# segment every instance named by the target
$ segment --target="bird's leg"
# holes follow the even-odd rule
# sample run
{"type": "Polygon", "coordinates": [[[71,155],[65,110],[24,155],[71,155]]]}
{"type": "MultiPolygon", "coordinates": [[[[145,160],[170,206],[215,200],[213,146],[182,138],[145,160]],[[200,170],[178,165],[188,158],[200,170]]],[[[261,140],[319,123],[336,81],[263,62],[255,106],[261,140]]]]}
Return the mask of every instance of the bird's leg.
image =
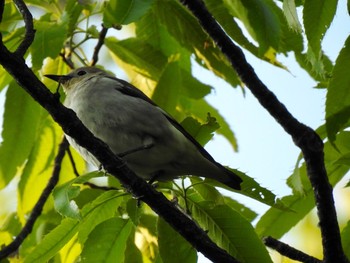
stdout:
{"type": "Polygon", "coordinates": [[[161,172],[158,172],[153,175],[152,176],[150,180],[149,178],[148,184],[152,184],[151,185],[156,181],[157,181],[158,177],[159,179],[160,173],[161,172]]]}
{"type": "Polygon", "coordinates": [[[121,158],[133,153],[149,149],[153,147],[154,145],[154,143],[148,143],[150,144],[145,144],[141,146],[131,149],[121,153],[117,154],[117,156],[121,157],[121,158]]]}

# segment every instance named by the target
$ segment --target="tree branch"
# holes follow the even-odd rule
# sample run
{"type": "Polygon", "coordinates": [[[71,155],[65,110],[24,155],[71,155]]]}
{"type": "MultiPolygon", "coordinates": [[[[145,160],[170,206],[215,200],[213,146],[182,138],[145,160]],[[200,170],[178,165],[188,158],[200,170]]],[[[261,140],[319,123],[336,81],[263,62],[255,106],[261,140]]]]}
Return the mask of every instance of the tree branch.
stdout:
{"type": "Polygon", "coordinates": [[[34,39],[35,33],[35,31],[33,23],[33,18],[30,12],[25,4],[22,0],[14,0],[14,2],[21,14],[23,18],[25,25],[25,35],[24,39],[18,47],[16,51],[15,52],[19,57],[23,57],[26,52],[32,43],[34,39]]]}
{"type": "MultiPolygon", "coordinates": [[[[106,191],[111,190],[120,190],[114,187],[102,186],[101,186],[94,184],[90,182],[84,182],[83,184],[87,186],[88,186],[93,189],[97,189],[106,191]]],[[[67,149],[67,153],[72,166],[73,172],[74,173],[76,177],[78,177],[80,176],[75,164],[75,162],[73,156],[69,147],[67,149]]]]}
{"type": "Polygon", "coordinates": [[[0,251],[0,260],[5,258],[17,250],[24,240],[32,231],[34,224],[36,220],[41,214],[44,205],[50,194],[57,183],[59,178],[59,174],[61,169],[61,165],[65,152],[69,145],[67,140],[64,138],[59,146],[58,152],[54,162],[54,169],[51,177],[47,185],[39,198],[32,211],[28,220],[25,225],[20,232],[13,241],[12,243],[5,247],[0,251]]]}
{"type": "Polygon", "coordinates": [[[314,194],[320,223],[325,262],[348,262],[345,256],[341,243],[340,233],[339,229],[331,186],[328,180],[327,174],[324,163],[323,142],[314,130],[301,123],[289,113],[286,108],[258,77],[251,66],[247,61],[241,49],[233,43],[220,26],[208,11],[201,0],[180,0],[193,14],[199,21],[203,28],[211,37],[227,58],[242,80],[258,100],[263,107],[267,110],[292,138],[295,143],[302,151],[307,167],[308,176],[314,190],[314,194]]]}
{"type": "Polygon", "coordinates": [[[93,58],[92,56],[91,66],[93,66],[97,64],[99,52],[104,43],[105,38],[108,30],[108,28],[106,28],[102,23],[102,30],[100,32],[97,44],[94,49],[93,58]]]}
{"type": "Polygon", "coordinates": [[[56,122],[61,126],[64,132],[75,140],[81,146],[85,148],[96,157],[99,162],[101,162],[106,171],[118,179],[133,195],[138,197],[142,201],[146,203],[159,215],[165,219],[168,223],[200,252],[214,262],[239,262],[218,246],[211,241],[206,232],[199,228],[196,223],[192,221],[161,193],[157,192],[154,188],[138,177],[129,169],[123,160],[115,155],[105,143],[98,139],[85,127],[72,110],[68,109],[61,104],[55,95],[50,92],[28,67],[22,57],[18,57],[18,53],[11,53],[4,45],[2,41],[0,43],[0,63],[13,77],[23,89],[27,91],[30,95],[48,111],[56,122]]]}
{"type": "Polygon", "coordinates": [[[279,252],[280,254],[285,256],[291,259],[306,263],[321,263],[322,261],[318,259],[308,255],[303,252],[296,249],[286,244],[271,237],[267,237],[263,239],[263,240],[266,246],[267,246],[279,252]]]}

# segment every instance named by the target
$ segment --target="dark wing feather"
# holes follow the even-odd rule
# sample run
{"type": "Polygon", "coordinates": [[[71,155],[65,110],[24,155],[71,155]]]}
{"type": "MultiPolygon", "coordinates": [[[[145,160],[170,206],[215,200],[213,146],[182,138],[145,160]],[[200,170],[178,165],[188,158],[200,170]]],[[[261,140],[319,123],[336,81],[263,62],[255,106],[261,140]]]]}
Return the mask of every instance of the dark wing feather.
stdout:
{"type": "Polygon", "coordinates": [[[123,80],[112,77],[108,77],[117,81],[122,84],[117,87],[118,91],[129,96],[136,97],[145,101],[149,103],[158,108],[164,115],[171,124],[178,130],[189,140],[195,145],[198,150],[202,155],[204,157],[220,168],[224,170],[227,174],[231,176],[232,182],[226,182],[229,186],[235,189],[240,189],[241,178],[232,172],[223,167],[221,164],[217,163],[209,153],[189,134],[178,122],[162,109],[159,107],[148,97],[140,90],[135,87],[129,83],[123,80]]]}

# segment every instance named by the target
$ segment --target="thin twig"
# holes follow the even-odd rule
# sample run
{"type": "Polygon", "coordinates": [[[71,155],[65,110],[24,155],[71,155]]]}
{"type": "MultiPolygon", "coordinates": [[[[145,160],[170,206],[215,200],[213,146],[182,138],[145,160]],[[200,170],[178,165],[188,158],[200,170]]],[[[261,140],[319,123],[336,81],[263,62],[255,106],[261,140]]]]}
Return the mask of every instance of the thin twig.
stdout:
{"type": "Polygon", "coordinates": [[[73,171],[76,177],[79,177],[80,175],[76,167],[76,165],[71,151],[69,147],[67,149],[67,153],[71,164],[72,166],[73,171]]]}
{"type": "Polygon", "coordinates": [[[259,101],[262,106],[267,110],[292,138],[295,143],[302,151],[307,167],[308,176],[314,190],[314,194],[318,213],[320,229],[321,229],[324,258],[325,262],[348,262],[342,248],[340,234],[331,186],[328,180],[327,174],[324,163],[323,142],[314,130],[301,123],[295,118],[290,113],[286,108],[258,77],[254,71],[253,67],[247,62],[243,52],[239,47],[235,45],[208,11],[204,5],[202,0],[180,0],[194,15],[199,21],[205,31],[209,34],[236,71],[241,79],[259,101]]]}
{"type": "Polygon", "coordinates": [[[26,52],[32,43],[34,39],[35,35],[35,31],[33,23],[33,18],[30,12],[25,4],[22,0],[14,0],[14,2],[21,14],[25,23],[25,35],[24,39],[18,47],[15,52],[18,56],[23,57],[26,52]]]}
{"type": "Polygon", "coordinates": [[[106,28],[102,23],[102,30],[100,32],[97,44],[94,49],[94,51],[91,63],[90,65],[92,66],[96,65],[96,64],[98,60],[99,52],[104,43],[105,38],[108,30],[108,28],[106,28]]]}
{"type": "MultiPolygon", "coordinates": [[[[99,186],[90,182],[84,182],[83,184],[87,186],[88,186],[93,189],[97,189],[106,191],[111,190],[121,190],[115,187],[103,186],[99,186]]],[[[69,147],[67,149],[67,153],[71,163],[73,171],[76,177],[78,177],[80,176],[78,170],[77,170],[75,162],[71,151],[69,147]]]]}
{"type": "Polygon", "coordinates": [[[72,61],[69,57],[66,57],[66,54],[63,52],[62,52],[58,55],[60,55],[63,61],[70,69],[74,69],[75,67],[74,68],[74,63],[72,61]]]}
{"type": "Polygon", "coordinates": [[[58,152],[54,162],[54,169],[51,177],[33,209],[28,220],[24,226],[21,231],[11,243],[5,247],[0,251],[0,260],[5,258],[17,250],[24,240],[32,231],[35,222],[37,218],[41,215],[43,207],[50,194],[57,183],[59,178],[59,174],[61,169],[61,165],[65,152],[69,145],[66,139],[64,138],[59,146],[58,152]]]}
{"type": "Polygon", "coordinates": [[[267,237],[263,239],[263,240],[266,246],[267,246],[277,251],[282,255],[287,257],[291,259],[306,263],[322,263],[322,261],[318,259],[308,255],[303,252],[292,247],[282,242],[271,237],[267,237]]]}

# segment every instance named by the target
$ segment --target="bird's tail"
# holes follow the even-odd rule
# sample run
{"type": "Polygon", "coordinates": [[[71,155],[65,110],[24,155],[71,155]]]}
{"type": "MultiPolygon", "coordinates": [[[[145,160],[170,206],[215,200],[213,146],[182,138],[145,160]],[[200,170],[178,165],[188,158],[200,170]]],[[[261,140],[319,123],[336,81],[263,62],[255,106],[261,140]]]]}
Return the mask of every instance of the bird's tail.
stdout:
{"type": "Polygon", "coordinates": [[[221,166],[221,170],[226,174],[226,176],[222,176],[216,179],[220,182],[228,186],[233,189],[237,190],[241,190],[241,183],[244,181],[239,176],[230,170],[227,169],[219,164],[221,166]]]}

